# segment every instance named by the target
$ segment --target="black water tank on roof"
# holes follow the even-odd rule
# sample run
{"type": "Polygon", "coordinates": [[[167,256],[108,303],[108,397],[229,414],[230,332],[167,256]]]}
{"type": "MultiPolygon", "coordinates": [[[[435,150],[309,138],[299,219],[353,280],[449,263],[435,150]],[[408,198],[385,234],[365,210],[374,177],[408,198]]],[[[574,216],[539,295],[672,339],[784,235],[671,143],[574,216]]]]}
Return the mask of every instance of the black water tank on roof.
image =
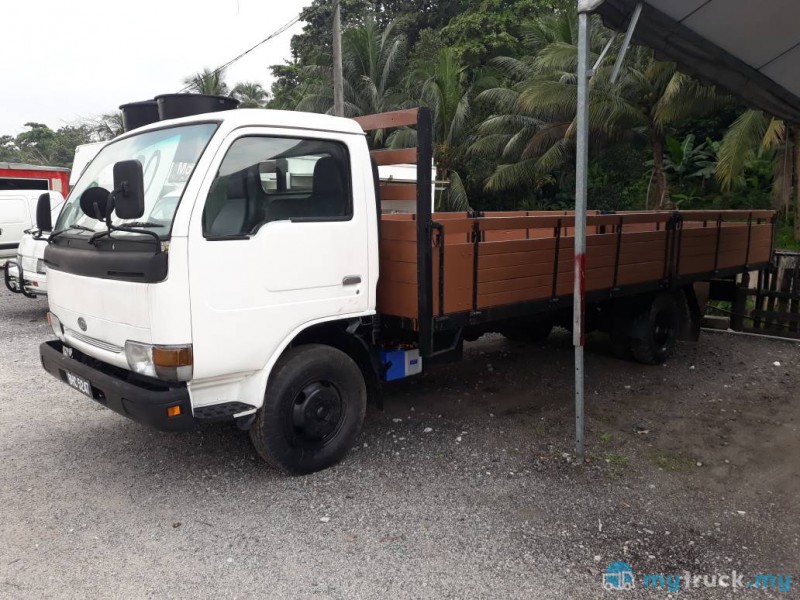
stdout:
{"type": "Polygon", "coordinates": [[[123,127],[125,132],[156,122],[160,120],[157,104],[155,100],[147,100],[124,104],[118,107],[122,111],[123,127]]]}
{"type": "Polygon", "coordinates": [[[239,103],[239,99],[223,96],[196,94],[164,94],[155,97],[158,107],[159,116],[161,120],[172,119],[206,113],[235,109],[239,103]]]}

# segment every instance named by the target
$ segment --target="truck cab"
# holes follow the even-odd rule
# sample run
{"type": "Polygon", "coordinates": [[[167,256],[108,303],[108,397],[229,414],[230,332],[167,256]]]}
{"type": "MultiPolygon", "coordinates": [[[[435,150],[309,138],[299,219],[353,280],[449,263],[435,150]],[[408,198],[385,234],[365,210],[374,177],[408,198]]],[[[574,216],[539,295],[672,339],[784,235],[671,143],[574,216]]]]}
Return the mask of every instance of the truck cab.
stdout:
{"type": "MultiPolygon", "coordinates": [[[[363,325],[362,319],[375,315],[378,235],[375,181],[365,134],[356,122],[327,116],[267,110],[235,110],[156,123],[121,136],[103,148],[78,180],[54,228],[45,256],[49,280],[50,321],[58,341],[41,346],[44,368],[75,388],[119,413],[167,431],[192,427],[198,422],[234,419],[248,427],[263,404],[268,380],[278,362],[298,339],[341,338],[363,325]],[[115,171],[123,161],[137,161],[141,170],[141,210],[131,218],[121,218],[125,182],[115,181],[115,171]],[[104,195],[116,198],[116,210],[107,220],[104,195]]],[[[301,412],[285,446],[296,449],[284,460],[285,448],[260,450],[267,460],[291,471],[315,470],[341,457],[340,444],[326,452],[331,436],[355,437],[359,429],[366,395],[363,379],[356,387],[355,425],[342,432],[340,389],[347,383],[325,380],[307,382],[292,410],[301,412]],[[308,459],[311,449],[326,456],[308,459]]],[[[339,350],[330,362],[343,361],[352,376],[370,364],[365,352],[361,365],[339,350]]]]}

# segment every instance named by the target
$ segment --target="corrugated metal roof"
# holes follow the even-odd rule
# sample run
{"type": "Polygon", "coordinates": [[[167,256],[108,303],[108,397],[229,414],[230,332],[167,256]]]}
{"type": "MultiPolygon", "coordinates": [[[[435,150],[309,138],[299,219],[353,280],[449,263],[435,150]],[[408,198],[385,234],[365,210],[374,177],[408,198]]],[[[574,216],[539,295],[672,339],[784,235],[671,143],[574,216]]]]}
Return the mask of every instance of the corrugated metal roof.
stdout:
{"type": "MultiPolygon", "coordinates": [[[[745,103],[791,122],[800,123],[800,0],[644,0],[642,16],[634,34],[634,42],[653,47],[658,57],[676,62],[682,70],[719,86],[742,98],[745,103]]],[[[626,30],[632,13],[639,0],[603,0],[596,8],[607,26],[620,31],[626,30]]]]}

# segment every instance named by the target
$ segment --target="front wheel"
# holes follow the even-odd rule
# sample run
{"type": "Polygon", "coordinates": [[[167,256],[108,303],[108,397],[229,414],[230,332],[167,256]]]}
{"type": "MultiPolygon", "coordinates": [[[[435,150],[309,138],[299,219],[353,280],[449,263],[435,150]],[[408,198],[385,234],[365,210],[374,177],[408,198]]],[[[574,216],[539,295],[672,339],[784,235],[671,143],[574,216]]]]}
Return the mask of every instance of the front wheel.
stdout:
{"type": "Polygon", "coordinates": [[[291,349],[278,361],[271,374],[263,404],[250,431],[251,440],[258,454],[272,466],[292,474],[304,474],[324,469],[340,461],[352,446],[361,429],[365,414],[367,397],[364,379],[357,365],[349,356],[337,349],[325,345],[309,344],[291,349]]]}

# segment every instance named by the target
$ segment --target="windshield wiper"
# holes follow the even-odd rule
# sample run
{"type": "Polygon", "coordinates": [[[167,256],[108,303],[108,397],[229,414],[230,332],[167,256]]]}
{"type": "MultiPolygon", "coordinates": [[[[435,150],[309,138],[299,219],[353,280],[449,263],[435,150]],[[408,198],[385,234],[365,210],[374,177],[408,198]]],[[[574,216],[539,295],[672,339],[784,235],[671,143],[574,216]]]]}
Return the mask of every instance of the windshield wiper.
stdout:
{"type": "Polygon", "coordinates": [[[95,233],[94,229],[81,225],[75,224],[60,230],[52,232],[47,242],[51,242],[55,238],[62,234],[74,229],[95,233]]]}
{"type": "Polygon", "coordinates": [[[157,223],[144,221],[140,222],[127,223],[122,226],[111,226],[110,223],[107,223],[111,228],[105,231],[94,233],[89,240],[90,244],[95,245],[99,239],[106,237],[110,238],[112,231],[121,231],[131,233],[145,234],[154,238],[156,245],[156,253],[158,254],[160,250],[160,246],[161,238],[155,233],[147,230],[141,231],[136,230],[137,227],[143,229],[157,227],[164,227],[164,225],[157,223]]]}

